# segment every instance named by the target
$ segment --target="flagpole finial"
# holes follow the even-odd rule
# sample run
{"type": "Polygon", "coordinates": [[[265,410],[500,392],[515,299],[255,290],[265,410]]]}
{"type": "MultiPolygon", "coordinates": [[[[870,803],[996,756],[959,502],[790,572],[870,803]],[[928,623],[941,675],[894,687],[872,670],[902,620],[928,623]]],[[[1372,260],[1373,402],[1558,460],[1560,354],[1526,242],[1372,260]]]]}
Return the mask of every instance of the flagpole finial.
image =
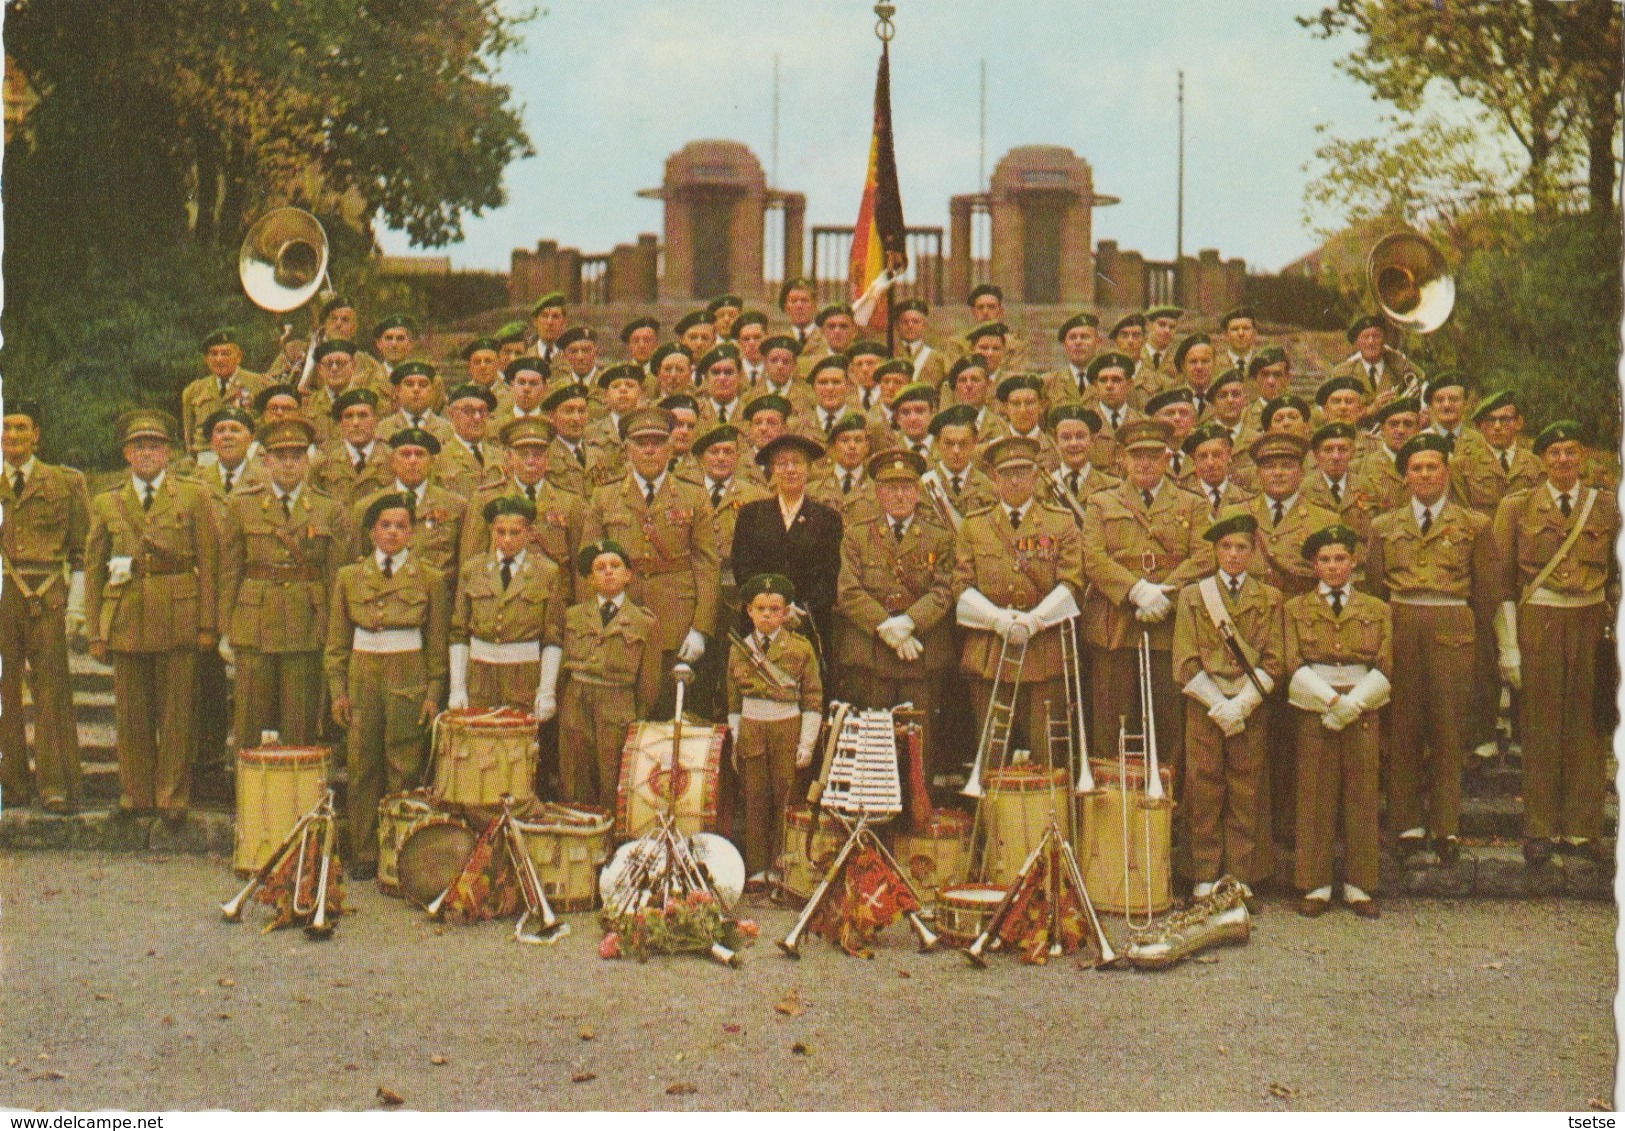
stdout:
{"type": "Polygon", "coordinates": [[[876,27],[876,35],[884,43],[888,43],[895,36],[895,28],[892,22],[892,18],[896,10],[895,4],[883,1],[876,4],[874,10],[878,19],[876,27]]]}

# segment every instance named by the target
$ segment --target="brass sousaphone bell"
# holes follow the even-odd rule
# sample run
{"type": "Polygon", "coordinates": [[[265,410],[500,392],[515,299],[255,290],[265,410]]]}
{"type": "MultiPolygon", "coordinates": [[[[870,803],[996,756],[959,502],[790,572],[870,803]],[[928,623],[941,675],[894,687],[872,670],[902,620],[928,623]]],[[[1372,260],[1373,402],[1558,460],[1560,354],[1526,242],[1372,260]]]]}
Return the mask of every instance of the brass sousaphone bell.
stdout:
{"type": "Polygon", "coordinates": [[[1373,247],[1367,258],[1368,281],[1384,317],[1397,328],[1422,334],[1432,333],[1448,320],[1455,301],[1455,281],[1447,272],[1444,257],[1434,244],[1414,232],[1403,231],[1387,235],[1373,247]]]}
{"type": "Polygon", "coordinates": [[[328,241],[321,223],[311,213],[296,207],[282,207],[271,211],[255,222],[245,237],[239,253],[239,274],[244,291],[254,304],[273,313],[283,313],[303,306],[326,284],[329,255],[328,241]]]}

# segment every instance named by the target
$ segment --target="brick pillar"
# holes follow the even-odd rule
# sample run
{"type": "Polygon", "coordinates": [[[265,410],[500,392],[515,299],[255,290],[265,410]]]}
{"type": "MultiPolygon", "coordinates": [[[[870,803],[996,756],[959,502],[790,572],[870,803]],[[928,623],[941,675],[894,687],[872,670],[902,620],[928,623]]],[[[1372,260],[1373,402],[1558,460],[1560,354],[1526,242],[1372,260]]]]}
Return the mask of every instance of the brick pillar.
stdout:
{"type": "Polygon", "coordinates": [[[785,280],[802,276],[805,270],[805,226],[806,196],[800,193],[786,193],[783,197],[783,276],[785,280]]]}
{"type": "Polygon", "coordinates": [[[1123,264],[1117,241],[1104,239],[1098,242],[1095,260],[1095,285],[1094,302],[1097,307],[1116,307],[1125,305],[1122,299],[1123,264]]]}
{"type": "Polygon", "coordinates": [[[949,253],[945,284],[946,299],[951,302],[959,302],[968,294],[971,284],[971,259],[972,199],[967,196],[954,196],[950,201],[949,253]]]}
{"type": "Polygon", "coordinates": [[[1133,311],[1143,310],[1147,304],[1147,293],[1144,256],[1139,251],[1125,251],[1120,253],[1121,275],[1120,297],[1122,305],[1133,311]]]}

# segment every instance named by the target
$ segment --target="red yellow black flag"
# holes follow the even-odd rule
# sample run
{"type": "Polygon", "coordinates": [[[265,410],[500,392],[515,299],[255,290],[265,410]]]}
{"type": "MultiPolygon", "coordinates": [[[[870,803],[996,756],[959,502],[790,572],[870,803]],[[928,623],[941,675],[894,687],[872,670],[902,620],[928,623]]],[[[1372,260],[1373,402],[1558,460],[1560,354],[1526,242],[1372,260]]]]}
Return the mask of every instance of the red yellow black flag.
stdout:
{"type": "Polygon", "coordinates": [[[850,252],[849,285],[858,324],[878,333],[885,330],[888,317],[886,289],[907,267],[905,228],[895,158],[889,86],[889,49],[883,40],[876,81],[872,138],[862,196],[850,252]]]}

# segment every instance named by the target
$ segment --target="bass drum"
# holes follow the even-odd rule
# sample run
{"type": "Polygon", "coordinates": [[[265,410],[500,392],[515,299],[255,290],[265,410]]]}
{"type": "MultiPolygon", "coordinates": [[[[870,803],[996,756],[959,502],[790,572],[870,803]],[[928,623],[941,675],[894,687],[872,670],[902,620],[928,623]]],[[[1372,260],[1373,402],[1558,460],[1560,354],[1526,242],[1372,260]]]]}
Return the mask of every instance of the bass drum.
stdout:
{"type": "MultiPolygon", "coordinates": [[[[746,876],[744,861],[735,846],[725,838],[717,834],[701,832],[687,837],[690,850],[698,863],[710,876],[711,883],[725,909],[731,908],[743,893],[746,876]]],[[[664,868],[666,851],[662,843],[653,839],[639,839],[622,844],[600,873],[599,888],[601,902],[606,910],[612,908],[614,892],[635,861],[639,869],[649,869],[657,872],[664,868]]]]}
{"type": "Polygon", "coordinates": [[[416,906],[425,908],[444,892],[460,873],[472,854],[477,841],[477,834],[462,820],[451,815],[436,814],[418,824],[403,840],[395,862],[400,894],[416,906]]]}
{"type": "Polygon", "coordinates": [[[722,753],[729,732],[727,726],[712,726],[684,718],[677,769],[672,772],[673,721],[642,721],[630,725],[622,753],[615,819],[615,836],[632,839],[643,834],[667,808],[671,794],[675,794],[675,821],[680,832],[692,834],[715,829],[722,753]]]}

